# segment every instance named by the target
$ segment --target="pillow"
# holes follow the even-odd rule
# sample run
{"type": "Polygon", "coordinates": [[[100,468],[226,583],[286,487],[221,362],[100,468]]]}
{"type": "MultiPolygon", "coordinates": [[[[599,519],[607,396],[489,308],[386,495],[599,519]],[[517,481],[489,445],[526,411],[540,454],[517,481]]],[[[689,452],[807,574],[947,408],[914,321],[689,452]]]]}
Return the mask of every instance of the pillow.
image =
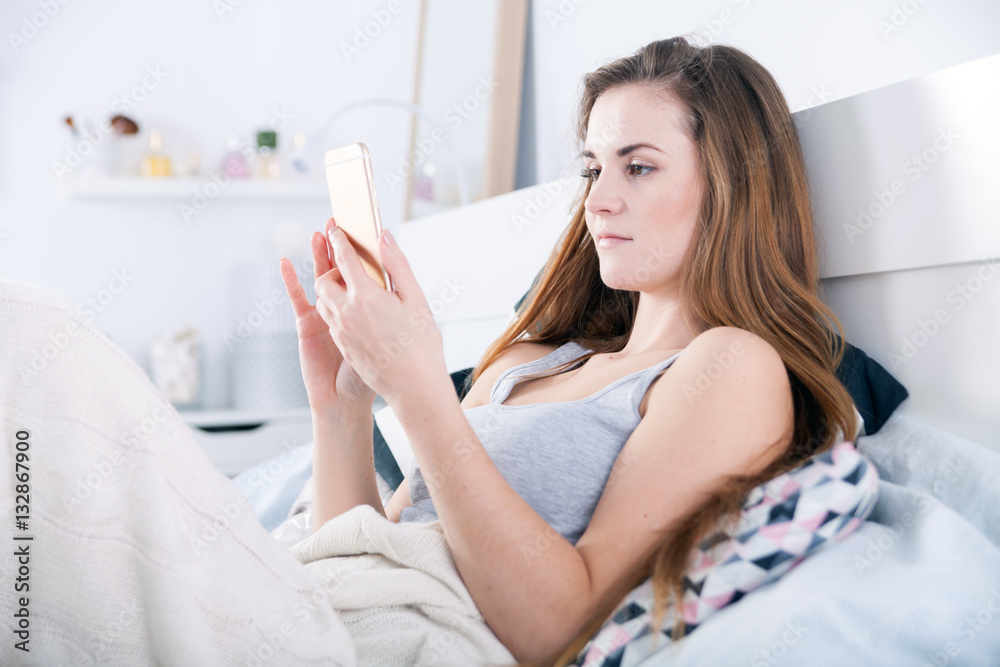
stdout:
{"type": "MultiPolygon", "coordinates": [[[[691,633],[708,617],[769,582],[776,580],[818,550],[849,535],[870,515],[878,496],[878,475],[873,464],[849,442],[843,441],[805,461],[802,465],[754,489],[747,497],[733,537],[719,541],[719,534],[706,538],[692,552],[692,568],[684,579],[684,610],[685,634],[691,633]]],[[[634,664],[670,643],[675,616],[673,604],[667,607],[661,627],[654,633],[649,625],[654,607],[652,581],[648,579],[631,591],[580,653],[575,664],[590,667],[634,664]]]]}
{"type": "Polygon", "coordinates": [[[851,395],[854,402],[864,421],[865,435],[875,434],[885,423],[895,410],[908,396],[908,391],[883,367],[861,350],[845,341],[844,355],[836,372],[838,378],[851,395]]]}

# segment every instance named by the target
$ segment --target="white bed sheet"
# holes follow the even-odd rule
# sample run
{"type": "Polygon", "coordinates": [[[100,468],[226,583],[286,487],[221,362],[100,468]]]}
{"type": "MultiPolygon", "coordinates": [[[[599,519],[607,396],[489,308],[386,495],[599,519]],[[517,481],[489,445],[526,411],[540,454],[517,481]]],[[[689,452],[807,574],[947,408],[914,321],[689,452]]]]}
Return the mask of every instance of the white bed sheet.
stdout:
{"type": "Polygon", "coordinates": [[[732,665],[887,666],[1000,666],[1000,546],[993,530],[1000,520],[1000,504],[995,484],[1000,478],[1000,457],[990,450],[904,416],[894,415],[877,435],[860,437],[857,447],[874,461],[881,475],[879,500],[871,516],[850,536],[808,558],[783,577],[717,613],[676,646],[666,646],[639,664],[646,666],[732,665]]]}

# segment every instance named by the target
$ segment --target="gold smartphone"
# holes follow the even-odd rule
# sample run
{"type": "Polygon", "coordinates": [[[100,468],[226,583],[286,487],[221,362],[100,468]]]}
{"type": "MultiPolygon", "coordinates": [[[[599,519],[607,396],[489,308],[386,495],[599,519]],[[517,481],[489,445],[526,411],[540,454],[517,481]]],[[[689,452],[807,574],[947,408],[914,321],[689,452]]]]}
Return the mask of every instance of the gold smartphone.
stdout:
{"type": "Polygon", "coordinates": [[[378,238],[381,231],[381,223],[369,150],[363,143],[355,143],[350,145],[328,151],[324,161],[334,220],[337,226],[345,232],[359,256],[366,270],[373,280],[385,289],[392,291],[391,279],[381,263],[378,248],[378,238]]]}

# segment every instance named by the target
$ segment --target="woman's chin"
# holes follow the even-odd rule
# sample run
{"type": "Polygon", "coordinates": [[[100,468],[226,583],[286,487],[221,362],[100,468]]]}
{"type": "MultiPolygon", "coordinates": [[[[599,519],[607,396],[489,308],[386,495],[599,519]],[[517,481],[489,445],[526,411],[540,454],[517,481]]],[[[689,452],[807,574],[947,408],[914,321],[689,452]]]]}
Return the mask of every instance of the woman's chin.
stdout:
{"type": "Polygon", "coordinates": [[[608,288],[625,291],[639,291],[642,287],[633,275],[624,275],[613,273],[609,275],[602,274],[602,281],[608,288]]]}

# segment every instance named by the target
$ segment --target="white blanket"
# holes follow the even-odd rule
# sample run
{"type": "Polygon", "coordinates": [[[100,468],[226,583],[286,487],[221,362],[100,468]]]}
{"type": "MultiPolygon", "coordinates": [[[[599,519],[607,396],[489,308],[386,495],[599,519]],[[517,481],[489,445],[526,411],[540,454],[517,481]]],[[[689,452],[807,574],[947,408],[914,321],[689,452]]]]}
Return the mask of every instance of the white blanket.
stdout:
{"type": "MultiPolygon", "coordinates": [[[[517,662],[485,623],[462,580],[443,535],[440,522],[395,524],[363,504],[328,522],[318,531],[292,547],[291,551],[323,581],[330,606],[336,610],[355,642],[360,664],[392,667],[399,665],[509,665],[517,662]]],[[[288,523],[297,522],[300,529],[309,524],[307,512],[295,516],[276,530],[288,532],[288,523]]]]}
{"type": "Polygon", "coordinates": [[[141,368],[65,298],[30,284],[0,280],[0,535],[6,556],[0,560],[0,616],[4,619],[0,664],[71,665],[117,664],[212,665],[295,665],[424,664],[428,661],[474,663],[503,658],[505,650],[485,626],[450,559],[439,525],[399,526],[362,507],[337,518],[292,551],[264,530],[244,497],[209,461],[178,414],[166,403],[141,368]],[[15,527],[15,515],[23,516],[23,528],[15,527]],[[376,553],[352,558],[347,553],[376,553]]]}

